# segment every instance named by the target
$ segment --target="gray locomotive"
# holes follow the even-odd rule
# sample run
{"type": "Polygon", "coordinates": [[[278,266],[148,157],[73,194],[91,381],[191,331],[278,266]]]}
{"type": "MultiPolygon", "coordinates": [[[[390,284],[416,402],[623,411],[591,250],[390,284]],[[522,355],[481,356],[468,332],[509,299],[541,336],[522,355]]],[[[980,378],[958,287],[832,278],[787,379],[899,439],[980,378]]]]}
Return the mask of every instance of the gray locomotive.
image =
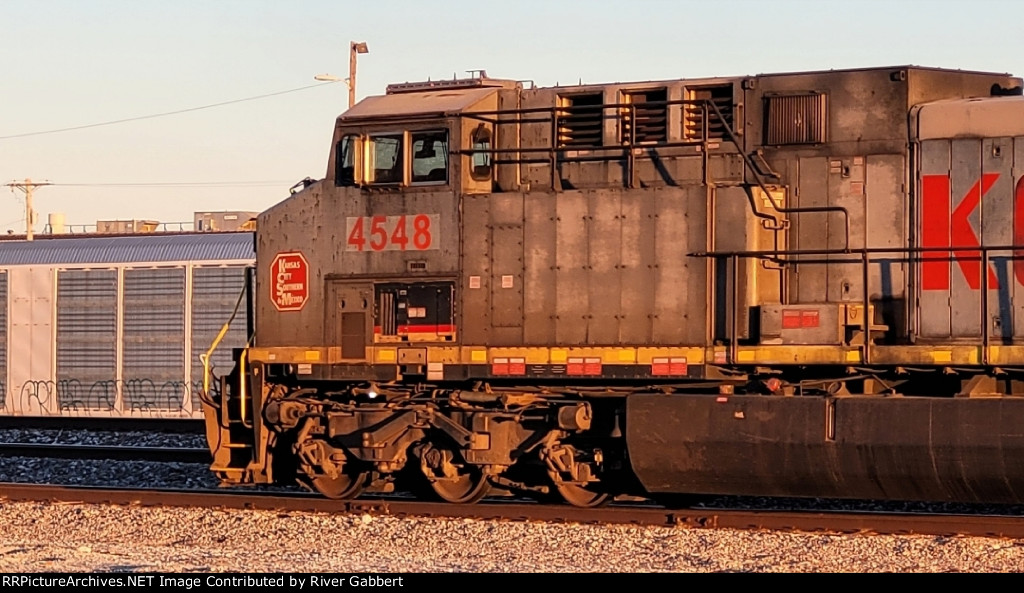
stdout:
{"type": "Polygon", "coordinates": [[[337,118],[327,174],[258,218],[254,338],[215,397],[204,400],[214,470],[225,483],[299,482],[330,497],[419,487],[449,502],[472,503],[492,491],[554,496],[578,506],[597,505],[616,495],[742,494],[948,501],[1024,502],[1024,121],[1021,79],[1005,74],[902,67],[541,88],[487,77],[390,85],[385,95],[366,98],[337,118]]]}

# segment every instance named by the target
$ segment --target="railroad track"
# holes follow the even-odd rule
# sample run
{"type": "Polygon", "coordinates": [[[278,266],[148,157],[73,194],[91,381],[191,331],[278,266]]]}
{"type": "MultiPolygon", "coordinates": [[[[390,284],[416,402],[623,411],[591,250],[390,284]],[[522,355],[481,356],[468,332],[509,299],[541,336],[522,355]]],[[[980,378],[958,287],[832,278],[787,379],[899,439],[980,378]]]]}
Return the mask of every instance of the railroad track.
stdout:
{"type": "Polygon", "coordinates": [[[856,533],[871,534],[998,537],[1024,539],[1024,516],[897,513],[883,512],[805,512],[706,508],[672,509],[646,504],[615,504],[593,509],[489,499],[475,505],[459,505],[419,501],[397,497],[376,497],[347,501],[328,500],[316,495],[254,491],[204,491],[157,489],[136,489],[0,483],[0,501],[54,501],[73,503],[215,508],[360,514],[491,520],[537,521],[566,523],[619,524],[699,528],[794,531],[845,534],[856,533]]]}
{"type": "Polygon", "coordinates": [[[205,434],[205,426],[202,420],[190,418],[122,417],[55,416],[54,416],[0,416],[0,429],[77,430],[98,430],[116,432],[134,431],[191,434],[205,434]]]}
{"type": "Polygon", "coordinates": [[[14,456],[65,459],[89,459],[197,463],[210,463],[211,457],[208,448],[131,446],[115,445],[90,445],[43,443],[0,443],[0,458],[14,456]]]}

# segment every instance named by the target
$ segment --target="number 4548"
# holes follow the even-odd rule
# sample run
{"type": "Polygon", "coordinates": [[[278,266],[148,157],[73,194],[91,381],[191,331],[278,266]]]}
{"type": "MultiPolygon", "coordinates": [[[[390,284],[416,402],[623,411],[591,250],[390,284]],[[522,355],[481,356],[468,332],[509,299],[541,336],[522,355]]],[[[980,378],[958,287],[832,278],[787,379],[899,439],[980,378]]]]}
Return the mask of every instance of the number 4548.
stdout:
{"type": "Polygon", "coordinates": [[[415,215],[353,217],[346,218],[346,251],[352,251],[427,250],[436,248],[437,239],[434,235],[438,220],[437,214],[417,214],[415,215]]]}

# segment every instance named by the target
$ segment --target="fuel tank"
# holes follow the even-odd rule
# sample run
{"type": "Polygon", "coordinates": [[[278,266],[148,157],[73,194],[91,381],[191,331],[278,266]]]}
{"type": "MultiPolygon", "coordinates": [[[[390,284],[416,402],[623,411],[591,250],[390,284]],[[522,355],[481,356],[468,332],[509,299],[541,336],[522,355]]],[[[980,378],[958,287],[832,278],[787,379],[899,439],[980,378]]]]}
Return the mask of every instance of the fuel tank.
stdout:
{"type": "Polygon", "coordinates": [[[651,493],[673,493],[997,503],[1024,503],[1024,398],[942,398],[890,396],[804,397],[640,394],[628,398],[626,438],[631,464],[642,485],[651,493]]]}

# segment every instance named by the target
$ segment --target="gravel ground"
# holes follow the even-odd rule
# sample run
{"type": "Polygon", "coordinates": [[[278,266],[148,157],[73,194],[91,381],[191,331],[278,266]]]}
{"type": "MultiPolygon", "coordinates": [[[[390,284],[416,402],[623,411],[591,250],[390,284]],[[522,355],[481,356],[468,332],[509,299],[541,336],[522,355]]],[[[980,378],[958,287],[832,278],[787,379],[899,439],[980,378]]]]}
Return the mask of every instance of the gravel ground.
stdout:
{"type": "Polygon", "coordinates": [[[1024,540],[914,536],[837,535],[650,527],[399,518],[372,516],[109,506],[0,502],[5,524],[0,536],[0,572],[79,571],[198,572],[242,571],[263,572],[707,572],[733,571],[768,572],[1014,572],[1024,569],[1024,540]]]}

